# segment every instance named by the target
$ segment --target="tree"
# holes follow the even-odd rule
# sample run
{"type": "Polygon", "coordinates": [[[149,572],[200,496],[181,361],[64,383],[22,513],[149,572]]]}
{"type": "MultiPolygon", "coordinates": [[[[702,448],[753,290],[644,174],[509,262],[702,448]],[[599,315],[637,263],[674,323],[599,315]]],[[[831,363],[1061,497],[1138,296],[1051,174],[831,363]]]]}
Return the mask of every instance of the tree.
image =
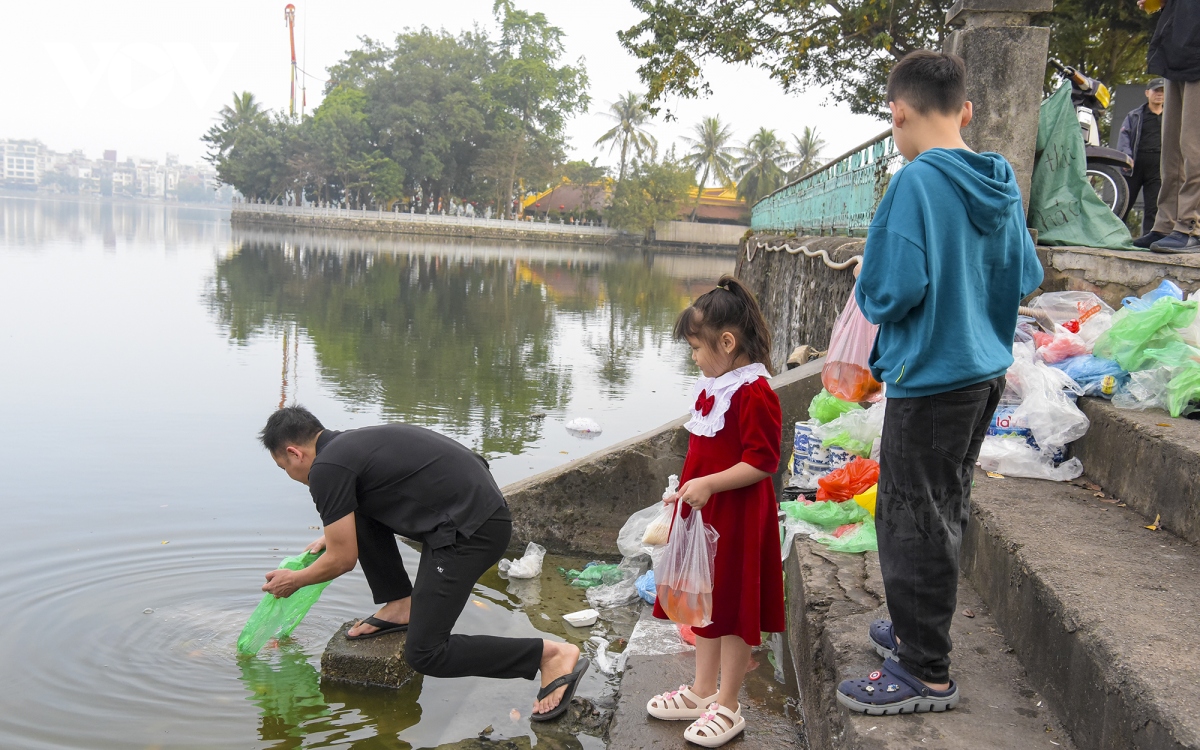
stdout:
{"type": "Polygon", "coordinates": [[[689,147],[688,153],[682,159],[695,173],[701,173],[697,186],[696,198],[691,215],[691,220],[695,222],[702,195],[711,174],[721,185],[727,186],[733,182],[732,176],[734,169],[734,148],[728,144],[732,138],[732,130],[729,126],[720,122],[719,116],[705,117],[695,128],[696,138],[684,137],[684,141],[689,147]]]}
{"type": "Polygon", "coordinates": [[[595,145],[600,146],[606,143],[610,143],[610,153],[615,147],[620,149],[618,176],[618,181],[624,180],[629,148],[633,147],[635,157],[642,158],[646,152],[657,146],[657,140],[644,128],[650,116],[645,100],[637,93],[630,91],[620,97],[610,105],[609,111],[603,114],[616,122],[615,126],[596,140],[595,145]]]}
{"type": "MultiPolygon", "coordinates": [[[[1039,20],[1051,28],[1050,55],[1111,86],[1145,80],[1146,56],[1149,39],[1156,22],[1156,17],[1139,10],[1135,3],[1122,0],[1057,0],[1053,11],[1039,20]]],[[[1048,71],[1048,78],[1054,77],[1053,71],[1048,71]]]]}
{"type": "Polygon", "coordinates": [[[759,129],[740,150],[741,159],[736,168],[736,172],[739,179],[737,191],[739,196],[752,205],[761,198],[784,184],[787,175],[781,164],[786,164],[791,158],[784,142],[776,135],[775,131],[764,128],[759,129]]]}
{"type": "Polygon", "coordinates": [[[544,14],[518,10],[511,0],[496,0],[493,11],[501,27],[500,38],[494,48],[495,61],[492,74],[487,78],[487,90],[498,105],[494,122],[498,131],[509,137],[504,140],[512,154],[506,191],[510,197],[516,193],[518,171],[522,158],[530,155],[529,145],[556,145],[561,148],[566,119],[573,114],[586,109],[589,99],[586,93],[588,79],[581,60],[577,65],[557,65],[565,50],[562,30],[550,24],[544,14]]]}
{"type": "Polygon", "coordinates": [[[789,174],[789,179],[796,179],[809,173],[821,165],[821,154],[826,142],[819,137],[817,129],[813,127],[805,126],[802,134],[793,136],[795,143],[795,150],[792,154],[795,164],[789,174]]]}
{"type": "Polygon", "coordinates": [[[591,162],[583,160],[577,160],[565,163],[562,170],[565,177],[580,189],[582,210],[585,214],[591,210],[595,210],[596,200],[605,189],[605,179],[608,174],[608,168],[596,165],[597,159],[593,158],[591,162]]]}
{"type": "Polygon", "coordinates": [[[786,2],[768,0],[630,0],[645,17],[634,26],[617,34],[620,41],[641,63],[638,73],[648,87],[648,99],[654,103],[669,93],[691,98],[710,91],[701,74],[702,64],[709,59],[730,63],[754,65],[764,70],[787,91],[801,90],[810,85],[828,86],[835,100],[847,103],[853,112],[886,115],[883,93],[890,68],[907,53],[920,48],[941,48],[947,30],[943,21],[953,0],[790,0],[786,2]]]}
{"type": "Polygon", "coordinates": [[[612,225],[629,232],[641,232],[649,239],[655,222],[676,218],[695,182],[693,169],[669,156],[661,161],[651,158],[644,161],[634,159],[630,173],[625,181],[617,183],[608,217],[612,225]]]}

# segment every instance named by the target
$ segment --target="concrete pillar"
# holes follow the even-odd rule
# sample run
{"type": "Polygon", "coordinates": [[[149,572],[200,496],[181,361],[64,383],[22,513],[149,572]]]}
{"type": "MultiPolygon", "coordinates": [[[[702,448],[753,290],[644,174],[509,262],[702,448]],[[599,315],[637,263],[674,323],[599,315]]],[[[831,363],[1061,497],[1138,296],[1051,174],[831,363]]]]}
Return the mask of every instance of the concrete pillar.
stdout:
{"type": "Polygon", "coordinates": [[[1039,109],[1048,54],[1049,28],[1029,26],[1031,14],[1052,11],[1053,0],[958,0],[947,13],[947,24],[957,27],[946,40],[945,50],[963,57],[966,66],[968,98],[974,103],[974,120],[964,132],[964,140],[977,152],[992,151],[1002,154],[1013,165],[1027,210],[1036,141],[1039,109]]]}

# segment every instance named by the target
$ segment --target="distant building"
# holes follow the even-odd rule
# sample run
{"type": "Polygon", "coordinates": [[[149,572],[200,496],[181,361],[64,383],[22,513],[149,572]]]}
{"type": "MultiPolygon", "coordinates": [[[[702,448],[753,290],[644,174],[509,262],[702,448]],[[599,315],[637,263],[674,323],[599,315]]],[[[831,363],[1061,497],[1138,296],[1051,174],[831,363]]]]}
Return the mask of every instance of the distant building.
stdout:
{"type": "Polygon", "coordinates": [[[686,204],[679,214],[679,219],[687,219],[691,217],[693,208],[696,208],[696,221],[702,223],[741,225],[749,226],[750,210],[745,201],[737,196],[736,187],[703,188],[698,208],[696,205],[696,189],[691,190],[686,204]]]}
{"type": "Polygon", "coordinates": [[[0,184],[9,188],[35,190],[40,183],[45,166],[46,148],[37,140],[2,140],[0,144],[0,184]]]}

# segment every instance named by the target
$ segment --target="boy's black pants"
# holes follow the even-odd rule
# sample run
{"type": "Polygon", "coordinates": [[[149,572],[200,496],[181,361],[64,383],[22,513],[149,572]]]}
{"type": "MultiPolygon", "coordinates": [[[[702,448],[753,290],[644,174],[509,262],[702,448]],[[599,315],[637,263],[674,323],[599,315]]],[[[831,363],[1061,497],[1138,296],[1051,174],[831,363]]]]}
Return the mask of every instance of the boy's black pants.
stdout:
{"type": "Polygon", "coordinates": [[[454,544],[436,549],[423,545],[416,584],[411,583],[400,556],[394,531],[382,523],[356,512],[355,519],[360,562],[376,603],[385,603],[411,596],[411,616],[404,653],[406,663],[421,674],[444,678],[472,676],[533,679],[539,671],[543,648],[542,639],[451,635],[451,631],[471,595],[475,583],[505,553],[511,537],[512,523],[508,507],[502,507],[468,539],[460,535],[454,544]]]}
{"type": "Polygon", "coordinates": [[[1003,377],[923,398],[888,398],[881,445],[877,516],[879,555],[888,607],[899,644],[896,657],[916,677],[931,683],[947,682],[951,644],[949,630],[956,606],[961,542],[968,520],[974,468],[987,429],[1003,391],[1005,381],[1003,377]]]}

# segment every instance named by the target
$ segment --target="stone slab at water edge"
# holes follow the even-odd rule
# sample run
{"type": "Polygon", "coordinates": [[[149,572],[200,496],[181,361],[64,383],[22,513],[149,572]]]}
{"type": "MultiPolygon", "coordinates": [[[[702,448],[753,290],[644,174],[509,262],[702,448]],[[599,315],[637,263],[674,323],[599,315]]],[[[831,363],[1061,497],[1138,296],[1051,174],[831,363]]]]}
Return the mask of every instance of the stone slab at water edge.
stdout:
{"type": "Polygon", "coordinates": [[[395,633],[363,640],[348,641],[345,634],[358,621],[348,621],[332,636],[321,658],[322,679],[351,683],[393,688],[401,688],[418,675],[404,660],[403,654],[407,633],[395,633]]]}

